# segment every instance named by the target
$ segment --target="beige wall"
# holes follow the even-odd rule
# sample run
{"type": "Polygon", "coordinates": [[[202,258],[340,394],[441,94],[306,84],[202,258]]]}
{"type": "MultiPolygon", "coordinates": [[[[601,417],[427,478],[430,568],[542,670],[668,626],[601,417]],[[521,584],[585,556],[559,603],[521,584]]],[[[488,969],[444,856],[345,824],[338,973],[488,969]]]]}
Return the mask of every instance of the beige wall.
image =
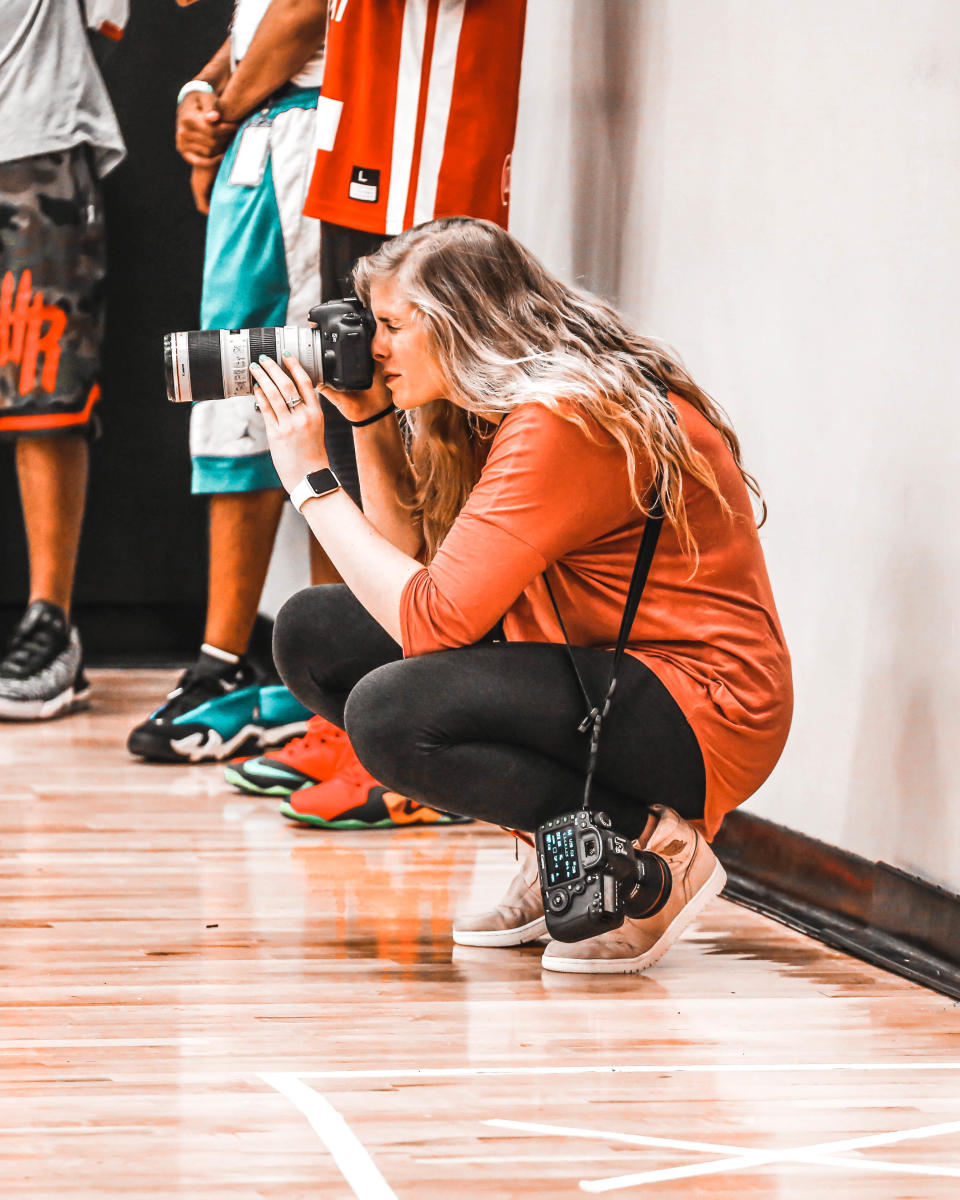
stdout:
{"type": "Polygon", "coordinates": [[[647,329],[677,345],[699,381],[724,404],[742,436],[747,461],[764,486],[771,511],[763,542],[794,660],[797,702],[792,738],[775,774],[750,805],[752,811],[870,858],[881,858],[960,892],[960,789],[951,759],[960,740],[960,477],[960,409],[953,355],[960,328],[960,7],[952,0],[804,0],[533,0],[514,182],[514,231],[556,269],[612,296],[647,329]]]}

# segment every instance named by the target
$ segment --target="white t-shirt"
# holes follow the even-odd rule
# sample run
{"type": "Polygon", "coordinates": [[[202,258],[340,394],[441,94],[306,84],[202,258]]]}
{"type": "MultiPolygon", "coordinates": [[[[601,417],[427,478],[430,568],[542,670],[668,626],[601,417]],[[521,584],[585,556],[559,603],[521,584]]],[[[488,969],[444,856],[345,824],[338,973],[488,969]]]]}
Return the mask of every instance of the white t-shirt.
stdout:
{"type": "MultiPolygon", "coordinates": [[[[271,0],[235,0],[235,8],[231,36],[231,55],[233,68],[242,59],[248,49],[259,24],[270,5],[271,0]]],[[[320,87],[323,76],[324,53],[322,45],[290,82],[301,87],[320,87]]]]}
{"type": "Polygon", "coordinates": [[[0,163],[65,150],[86,142],[91,146],[98,174],[102,177],[123,159],[125,151],[121,132],[90,47],[77,0],[0,0],[0,163]]]}

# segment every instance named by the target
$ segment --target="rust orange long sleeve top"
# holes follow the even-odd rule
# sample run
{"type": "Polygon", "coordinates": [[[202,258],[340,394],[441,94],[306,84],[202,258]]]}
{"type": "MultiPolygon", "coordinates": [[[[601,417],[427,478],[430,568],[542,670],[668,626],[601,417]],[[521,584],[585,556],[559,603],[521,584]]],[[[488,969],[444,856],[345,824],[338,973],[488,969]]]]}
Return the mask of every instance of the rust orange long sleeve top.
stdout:
{"type": "MultiPolygon", "coordinates": [[[[645,518],[632,499],[625,456],[615,440],[596,424],[588,432],[539,403],[527,403],[508,416],[496,432],[482,475],[432,562],[409,580],[401,597],[400,615],[404,655],[413,656],[475,643],[503,616],[506,640],[560,643],[564,640],[542,578],[546,569],[572,644],[608,648],[615,646],[645,518]]],[[[770,773],[784,747],[792,713],[791,665],[774,602],[748,492],[728,449],[717,431],[689,402],[670,396],[693,445],[710,463],[733,516],[725,514],[711,492],[689,475],[682,479],[688,519],[701,556],[696,570],[669,521],[664,524],[627,648],[659,677],[686,716],[701,748],[706,774],[705,829],[713,837],[725,813],[748,798],[770,773]]],[[[640,479],[639,495],[645,496],[652,480],[640,479]]]]}

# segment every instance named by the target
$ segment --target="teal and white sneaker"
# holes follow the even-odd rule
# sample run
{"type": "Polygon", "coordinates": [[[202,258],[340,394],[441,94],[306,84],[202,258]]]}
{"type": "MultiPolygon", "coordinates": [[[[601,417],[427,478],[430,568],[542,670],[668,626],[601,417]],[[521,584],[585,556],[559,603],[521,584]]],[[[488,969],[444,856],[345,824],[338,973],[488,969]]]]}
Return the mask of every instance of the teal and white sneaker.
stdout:
{"type": "Polygon", "coordinates": [[[164,704],[129,734],[127,747],[132,755],[155,761],[198,763],[219,761],[236,756],[256,754],[304,732],[310,714],[283,686],[262,686],[252,669],[243,659],[237,664],[217,663],[215,668],[202,659],[184,673],[164,704]]]}

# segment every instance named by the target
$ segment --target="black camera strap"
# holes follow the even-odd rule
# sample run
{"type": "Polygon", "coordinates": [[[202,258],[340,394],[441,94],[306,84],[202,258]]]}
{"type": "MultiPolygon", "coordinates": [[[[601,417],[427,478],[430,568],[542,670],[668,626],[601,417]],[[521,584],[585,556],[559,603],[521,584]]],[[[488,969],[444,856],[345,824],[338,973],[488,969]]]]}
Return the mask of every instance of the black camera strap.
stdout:
{"type": "Polygon", "coordinates": [[[596,767],[602,723],[609,711],[616,686],[618,673],[648,575],[664,519],[660,488],[657,484],[652,503],[649,508],[628,592],[613,659],[609,684],[603,701],[599,706],[592,701],[576,661],[560,611],[546,573],[543,578],[562,632],[568,655],[588,710],[586,716],[578,728],[581,733],[589,732],[591,736],[583,803],[583,809],[589,808],[590,793],[596,767]]]}

